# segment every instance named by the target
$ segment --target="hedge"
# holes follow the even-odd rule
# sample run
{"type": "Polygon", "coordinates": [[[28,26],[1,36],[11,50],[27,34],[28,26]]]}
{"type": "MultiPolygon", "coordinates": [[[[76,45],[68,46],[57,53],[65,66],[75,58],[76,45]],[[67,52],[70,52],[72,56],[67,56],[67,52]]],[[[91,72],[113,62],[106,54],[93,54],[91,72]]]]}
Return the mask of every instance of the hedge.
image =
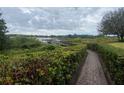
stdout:
{"type": "Polygon", "coordinates": [[[87,47],[90,49],[94,50],[98,52],[102,58],[110,74],[111,78],[114,82],[116,84],[124,84],[124,50],[122,49],[116,48],[112,46],[103,44],[99,44],[93,43],[92,44],[88,44],[87,47]]]}
{"type": "Polygon", "coordinates": [[[55,49],[56,50],[44,51],[38,51],[30,53],[26,53],[18,54],[11,56],[12,57],[6,55],[6,56],[1,54],[0,57],[0,84],[36,84],[34,85],[41,84],[69,84],[69,83],[72,78],[73,73],[74,73],[77,68],[79,64],[83,58],[86,52],[86,47],[81,45],[78,45],[74,46],[66,47],[55,49]]]}

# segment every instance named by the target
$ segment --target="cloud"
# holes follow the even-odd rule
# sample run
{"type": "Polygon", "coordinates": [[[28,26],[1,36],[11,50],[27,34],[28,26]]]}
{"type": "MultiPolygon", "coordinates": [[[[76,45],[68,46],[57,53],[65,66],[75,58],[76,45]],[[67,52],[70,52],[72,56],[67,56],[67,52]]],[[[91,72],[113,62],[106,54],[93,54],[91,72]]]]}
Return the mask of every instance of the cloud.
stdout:
{"type": "Polygon", "coordinates": [[[32,11],[30,9],[24,8],[19,8],[22,12],[27,14],[31,14],[32,11]]]}
{"type": "Polygon", "coordinates": [[[98,34],[97,29],[97,25],[101,20],[103,16],[106,12],[115,10],[117,8],[89,8],[77,8],[69,7],[71,8],[61,7],[53,7],[37,8],[39,7],[33,8],[20,7],[18,8],[9,8],[5,7],[7,8],[1,8],[3,14],[3,18],[4,18],[6,22],[8,27],[9,33],[20,34],[32,34],[51,35],[56,35],[75,34],[73,33],[80,34],[91,34],[93,35],[98,34]]]}

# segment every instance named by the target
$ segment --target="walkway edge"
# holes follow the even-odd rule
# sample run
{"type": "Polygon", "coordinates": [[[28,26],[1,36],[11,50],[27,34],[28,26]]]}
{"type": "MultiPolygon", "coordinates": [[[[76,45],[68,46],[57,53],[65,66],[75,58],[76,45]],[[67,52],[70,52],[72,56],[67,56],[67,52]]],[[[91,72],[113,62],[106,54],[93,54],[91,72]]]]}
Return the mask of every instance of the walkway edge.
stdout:
{"type": "Polygon", "coordinates": [[[84,64],[87,57],[87,54],[89,53],[86,52],[84,57],[82,59],[77,68],[72,77],[72,79],[69,84],[70,85],[75,85],[81,73],[82,68],[84,64]]]}
{"type": "Polygon", "coordinates": [[[114,83],[111,79],[109,71],[108,71],[106,66],[102,58],[98,52],[96,52],[99,58],[102,68],[103,68],[104,74],[106,78],[109,85],[114,85],[114,83]]]}

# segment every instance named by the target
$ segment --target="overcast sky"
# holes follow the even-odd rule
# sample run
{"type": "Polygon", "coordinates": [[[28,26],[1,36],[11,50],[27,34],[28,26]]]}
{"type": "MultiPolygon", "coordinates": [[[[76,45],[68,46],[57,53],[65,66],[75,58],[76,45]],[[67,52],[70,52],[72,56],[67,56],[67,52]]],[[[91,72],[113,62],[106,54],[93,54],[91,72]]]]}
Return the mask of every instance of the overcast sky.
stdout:
{"type": "Polygon", "coordinates": [[[98,34],[97,30],[97,26],[98,24],[101,20],[104,14],[108,12],[108,11],[112,11],[116,9],[116,8],[78,8],[61,8],[63,7],[55,8],[25,8],[18,7],[14,8],[1,8],[1,10],[3,14],[2,16],[5,20],[6,21],[9,32],[9,33],[13,34],[17,34],[42,35],[58,35],[77,34],[81,34],[96,35],[98,34]]]}

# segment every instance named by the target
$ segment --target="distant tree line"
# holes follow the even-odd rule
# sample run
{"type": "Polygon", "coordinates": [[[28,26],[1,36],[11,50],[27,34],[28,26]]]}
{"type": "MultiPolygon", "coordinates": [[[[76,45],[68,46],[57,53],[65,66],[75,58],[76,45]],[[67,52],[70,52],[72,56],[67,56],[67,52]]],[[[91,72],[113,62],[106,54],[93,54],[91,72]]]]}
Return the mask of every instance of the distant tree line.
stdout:
{"type": "Polygon", "coordinates": [[[98,28],[98,31],[105,35],[116,35],[118,37],[119,41],[124,41],[124,8],[120,8],[114,11],[109,12],[106,14],[104,16],[98,28]]]}
{"type": "Polygon", "coordinates": [[[53,38],[78,38],[76,37],[85,38],[94,38],[98,36],[88,35],[80,35],[76,34],[70,35],[72,34],[66,35],[49,35],[51,36],[43,35],[28,35],[14,34],[9,34],[6,36],[11,37],[15,37],[19,36],[24,37],[36,37],[41,38],[39,37],[43,38],[41,37],[46,38],[50,38],[48,37],[53,38]]]}

